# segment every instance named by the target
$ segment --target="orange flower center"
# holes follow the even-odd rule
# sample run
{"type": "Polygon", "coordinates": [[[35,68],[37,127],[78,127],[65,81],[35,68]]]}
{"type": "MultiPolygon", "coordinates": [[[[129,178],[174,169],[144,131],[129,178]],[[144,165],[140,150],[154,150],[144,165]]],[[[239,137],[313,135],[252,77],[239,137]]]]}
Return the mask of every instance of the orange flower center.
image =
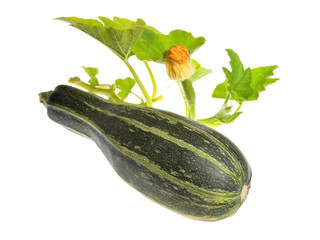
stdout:
{"type": "Polygon", "coordinates": [[[187,49],[180,45],[178,45],[170,48],[168,52],[168,57],[172,60],[177,62],[182,63],[186,61],[190,60],[190,56],[187,49]]]}

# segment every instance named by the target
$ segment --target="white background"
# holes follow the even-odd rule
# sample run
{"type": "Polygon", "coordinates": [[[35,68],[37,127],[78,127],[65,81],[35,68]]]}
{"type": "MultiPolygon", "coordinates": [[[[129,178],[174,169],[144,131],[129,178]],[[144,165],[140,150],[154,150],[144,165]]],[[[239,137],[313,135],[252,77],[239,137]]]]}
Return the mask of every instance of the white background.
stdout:
{"type": "MultiPolygon", "coordinates": [[[[319,30],[320,16],[316,1],[201,1],[120,1],[95,0],[17,1],[1,2],[0,9],[1,26],[0,49],[1,88],[0,97],[1,110],[0,193],[0,240],[103,239],[291,239],[320,239],[319,202],[320,181],[319,176],[319,89],[320,85],[319,66],[320,43],[319,30]],[[274,72],[281,80],[262,93],[259,100],[244,104],[243,113],[235,123],[218,129],[236,143],[246,156],[253,169],[252,187],[248,198],[237,214],[230,218],[216,222],[204,222],[187,219],[168,210],[147,199],[120,179],[94,143],[68,131],[49,119],[44,108],[39,102],[37,93],[49,90],[60,84],[66,84],[69,77],[76,76],[86,78],[81,66],[98,67],[100,80],[111,83],[114,79],[128,77],[130,73],[119,59],[100,43],[65,23],[51,20],[61,16],[74,16],[89,18],[118,16],[131,19],[142,18],[150,25],[167,34],[174,29],[182,29],[192,32],[194,36],[204,36],[207,41],[193,56],[205,67],[212,69],[214,73],[194,84],[198,95],[198,117],[209,117],[219,108],[221,101],[210,99],[210,95],[216,85],[224,80],[222,66],[230,67],[225,49],[230,48],[238,53],[245,67],[257,67],[277,64],[280,68],[274,72]]],[[[182,98],[176,86],[166,76],[164,66],[150,63],[160,85],[158,90],[167,98],[164,102],[155,106],[184,114],[182,98]]],[[[143,64],[132,58],[131,62],[150,90],[149,79],[143,64]]]]}

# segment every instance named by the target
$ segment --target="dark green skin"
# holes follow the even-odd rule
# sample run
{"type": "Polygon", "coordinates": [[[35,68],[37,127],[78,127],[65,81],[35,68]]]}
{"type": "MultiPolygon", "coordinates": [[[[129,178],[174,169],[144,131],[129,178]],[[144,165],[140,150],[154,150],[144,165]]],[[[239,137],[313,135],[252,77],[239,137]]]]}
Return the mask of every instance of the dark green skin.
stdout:
{"type": "Polygon", "coordinates": [[[54,121],[66,127],[91,139],[97,144],[120,177],[133,187],[156,202],[174,211],[191,218],[208,221],[218,220],[233,215],[241,205],[247,194],[242,195],[244,187],[249,189],[251,177],[251,168],[240,150],[226,137],[214,130],[198,122],[170,112],[144,106],[116,104],[97,96],[69,86],[61,85],[52,92],[45,94],[42,100],[47,108],[48,116],[54,121]],[[209,160],[207,156],[211,156],[218,161],[218,165],[209,160]],[[182,140],[181,144],[175,144],[171,139],[182,140]],[[160,135],[157,131],[162,130],[160,135]],[[189,150],[188,146],[193,146],[189,150]]]}

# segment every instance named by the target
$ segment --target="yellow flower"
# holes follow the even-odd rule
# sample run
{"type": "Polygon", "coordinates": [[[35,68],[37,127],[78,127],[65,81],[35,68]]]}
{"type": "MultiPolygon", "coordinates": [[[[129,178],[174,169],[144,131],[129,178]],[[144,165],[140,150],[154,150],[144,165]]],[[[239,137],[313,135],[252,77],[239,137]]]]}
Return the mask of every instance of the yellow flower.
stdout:
{"type": "Polygon", "coordinates": [[[187,49],[180,45],[178,45],[170,48],[167,54],[166,65],[167,73],[170,79],[179,81],[187,79],[191,77],[194,72],[194,66],[190,58],[190,57],[189,53],[187,49]]]}

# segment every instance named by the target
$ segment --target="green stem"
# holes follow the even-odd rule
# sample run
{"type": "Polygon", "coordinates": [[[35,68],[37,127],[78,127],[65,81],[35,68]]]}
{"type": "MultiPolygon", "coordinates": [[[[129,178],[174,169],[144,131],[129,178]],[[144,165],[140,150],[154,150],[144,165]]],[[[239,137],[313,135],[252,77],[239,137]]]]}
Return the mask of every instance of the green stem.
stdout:
{"type": "Polygon", "coordinates": [[[235,111],[235,113],[239,111],[242,105],[242,102],[241,104],[240,102],[238,107],[235,111]]]}
{"type": "Polygon", "coordinates": [[[91,93],[103,95],[109,97],[109,99],[113,102],[123,104],[127,104],[129,103],[125,102],[118,97],[114,92],[112,89],[105,89],[97,88],[82,81],[78,77],[74,77],[69,79],[69,83],[71,83],[84,89],[91,93]]]}
{"type": "Polygon", "coordinates": [[[126,64],[133,76],[140,88],[146,100],[147,106],[152,107],[153,105],[150,97],[143,84],[138,76],[131,65],[130,64],[127,59],[125,59],[123,60],[125,64],[126,64]]]}
{"type": "Polygon", "coordinates": [[[149,66],[149,65],[147,61],[143,61],[147,69],[151,79],[153,88],[153,92],[151,97],[152,101],[155,97],[156,99],[157,91],[157,85],[153,74],[150,67],[149,66]]]}
{"type": "Polygon", "coordinates": [[[183,96],[184,102],[185,102],[186,114],[187,117],[194,120],[195,118],[195,109],[196,97],[192,82],[190,79],[186,79],[183,81],[178,81],[178,85],[183,96]]]}
{"type": "Polygon", "coordinates": [[[227,95],[224,103],[223,106],[226,106],[231,97],[232,96],[228,93],[227,95]]]}
{"type": "Polygon", "coordinates": [[[141,105],[144,105],[144,102],[143,98],[139,96],[133,92],[130,92],[135,96],[141,101],[141,105]]]}

